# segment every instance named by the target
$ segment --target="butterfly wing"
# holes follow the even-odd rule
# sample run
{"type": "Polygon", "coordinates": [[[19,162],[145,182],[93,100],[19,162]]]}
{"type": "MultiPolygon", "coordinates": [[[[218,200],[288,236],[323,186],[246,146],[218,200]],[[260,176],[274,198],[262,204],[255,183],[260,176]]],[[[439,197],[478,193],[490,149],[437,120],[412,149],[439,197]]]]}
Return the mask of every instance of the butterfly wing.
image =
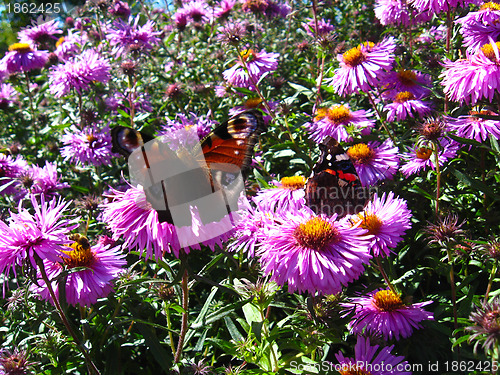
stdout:
{"type": "Polygon", "coordinates": [[[359,178],[352,162],[345,151],[335,139],[329,137],[319,145],[321,152],[319,160],[313,168],[313,173],[307,182],[305,196],[307,205],[317,214],[324,214],[330,216],[336,213],[339,218],[343,217],[349,214],[354,214],[362,211],[368,200],[368,194],[361,184],[359,178]]]}

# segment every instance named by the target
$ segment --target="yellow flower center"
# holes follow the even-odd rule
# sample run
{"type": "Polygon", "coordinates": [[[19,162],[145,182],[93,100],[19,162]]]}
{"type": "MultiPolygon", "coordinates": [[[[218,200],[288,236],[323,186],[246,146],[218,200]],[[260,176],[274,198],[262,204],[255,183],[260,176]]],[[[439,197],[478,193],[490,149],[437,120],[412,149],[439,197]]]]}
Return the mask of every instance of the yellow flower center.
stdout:
{"type": "Polygon", "coordinates": [[[60,37],[56,43],[56,45],[55,43],[56,48],[60,46],[63,42],[64,44],[65,39],[64,37],[60,37]]]}
{"type": "Polygon", "coordinates": [[[90,267],[94,263],[95,259],[94,253],[92,251],[87,239],[82,236],[80,238],[70,245],[67,246],[74,250],[62,251],[70,257],[68,258],[63,258],[64,263],[70,268],[81,267],[90,267]]]}
{"type": "Polygon", "coordinates": [[[490,9],[498,11],[500,11],[500,4],[493,2],[488,2],[481,5],[480,10],[490,9]]]}
{"type": "Polygon", "coordinates": [[[32,52],[33,51],[31,47],[28,43],[15,43],[9,46],[9,51],[14,51],[24,53],[32,52]]]}
{"type": "Polygon", "coordinates": [[[394,102],[401,103],[403,103],[409,100],[411,100],[415,99],[415,97],[411,92],[405,91],[403,92],[399,92],[395,97],[394,102]]]}
{"type": "Polygon", "coordinates": [[[339,234],[336,228],[331,225],[330,223],[319,217],[314,217],[296,227],[293,235],[299,245],[306,248],[317,250],[321,250],[329,244],[339,240],[339,234]]]}
{"type": "MultiPolygon", "coordinates": [[[[494,49],[492,44],[491,43],[489,44],[485,44],[485,45],[481,47],[481,50],[485,56],[489,59],[494,62],[497,62],[497,59],[495,53],[495,49],[494,49]]],[[[495,44],[497,48],[497,50],[500,50],[500,42],[496,42],[495,44]]]]}
{"type": "Polygon", "coordinates": [[[401,70],[397,73],[398,78],[403,84],[407,86],[411,86],[416,84],[417,78],[416,73],[410,70],[403,70],[405,69],[401,70]]]}
{"type": "Polygon", "coordinates": [[[342,105],[337,105],[329,108],[326,113],[326,117],[327,117],[329,121],[335,124],[339,124],[348,122],[351,118],[350,111],[346,106],[342,105]]]}
{"type": "Polygon", "coordinates": [[[345,365],[346,369],[344,370],[341,369],[339,372],[341,375],[371,375],[371,372],[365,370],[361,367],[357,365],[345,365]]]}
{"type": "Polygon", "coordinates": [[[326,108],[320,108],[316,110],[316,115],[314,119],[315,122],[319,121],[326,117],[327,115],[328,109],[326,108]]]}
{"type": "Polygon", "coordinates": [[[417,158],[425,160],[428,160],[432,154],[432,150],[428,148],[422,147],[416,151],[416,154],[417,158]]]}
{"type": "Polygon", "coordinates": [[[86,137],[89,144],[92,145],[96,140],[97,142],[97,136],[96,138],[94,134],[88,134],[86,137]]]}
{"type": "Polygon", "coordinates": [[[257,97],[255,98],[250,98],[245,101],[245,107],[248,108],[257,108],[262,103],[262,99],[257,97]]]}
{"type": "Polygon", "coordinates": [[[355,162],[359,164],[367,164],[371,162],[375,156],[375,151],[364,143],[360,143],[353,146],[348,149],[347,153],[351,159],[355,162]]]}
{"type": "Polygon", "coordinates": [[[345,63],[346,64],[352,67],[358,66],[360,64],[367,59],[366,58],[366,57],[361,48],[360,46],[352,48],[351,49],[343,53],[343,59],[345,63]]]}
{"type": "Polygon", "coordinates": [[[376,293],[373,297],[373,301],[372,302],[375,307],[382,311],[389,312],[397,310],[405,307],[399,295],[396,294],[390,290],[381,290],[376,293]]]}
{"type": "Polygon", "coordinates": [[[242,58],[245,62],[249,61],[251,61],[256,57],[256,53],[251,49],[247,49],[240,52],[241,59],[242,58]]]}
{"type": "Polygon", "coordinates": [[[374,214],[370,214],[364,213],[359,213],[356,218],[356,222],[362,221],[361,222],[360,226],[365,229],[368,230],[369,234],[376,235],[378,234],[383,224],[382,220],[376,215],[374,214]]]}
{"type": "Polygon", "coordinates": [[[281,183],[284,188],[291,190],[296,190],[301,189],[304,187],[305,183],[305,178],[302,176],[294,176],[290,177],[284,177],[281,179],[281,183]]]}

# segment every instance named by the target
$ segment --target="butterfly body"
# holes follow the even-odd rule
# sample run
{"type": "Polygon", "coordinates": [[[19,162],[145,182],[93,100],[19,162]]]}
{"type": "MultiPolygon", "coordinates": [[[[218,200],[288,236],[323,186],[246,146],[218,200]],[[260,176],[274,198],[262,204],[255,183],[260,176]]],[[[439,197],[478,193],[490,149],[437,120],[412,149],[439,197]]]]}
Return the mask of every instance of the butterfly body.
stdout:
{"type": "Polygon", "coordinates": [[[369,199],[367,192],[362,186],[356,171],[352,162],[347,154],[335,139],[329,137],[319,145],[321,153],[319,160],[313,168],[312,175],[307,181],[305,195],[307,205],[317,214],[324,214],[330,216],[336,213],[339,218],[350,214],[355,214],[361,212],[369,199]]]}

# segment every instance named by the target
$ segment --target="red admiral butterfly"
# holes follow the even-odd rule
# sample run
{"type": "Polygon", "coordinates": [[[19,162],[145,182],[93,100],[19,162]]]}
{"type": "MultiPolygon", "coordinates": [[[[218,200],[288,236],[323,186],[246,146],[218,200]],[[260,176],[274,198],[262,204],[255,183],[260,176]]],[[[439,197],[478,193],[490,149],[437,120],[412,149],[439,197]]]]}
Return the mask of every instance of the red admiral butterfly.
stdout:
{"type": "Polygon", "coordinates": [[[366,189],[362,186],[354,166],[348,155],[336,140],[328,136],[319,146],[321,153],[319,160],[313,168],[313,172],[306,185],[305,192],[306,204],[317,214],[324,214],[330,216],[336,213],[340,218],[350,214],[356,214],[362,211],[369,199],[369,195],[366,189]]]}
{"type": "MultiPolygon", "coordinates": [[[[147,178],[159,167],[182,171],[172,179],[153,182],[150,186],[144,186],[145,197],[157,212],[159,221],[174,224],[172,213],[173,209],[202,198],[209,192],[223,194],[226,207],[220,204],[215,207],[198,207],[202,222],[211,222],[215,219],[220,219],[235,207],[240,193],[243,189],[243,180],[239,174],[247,169],[251,162],[254,147],[261,133],[266,130],[261,113],[257,110],[250,110],[235,116],[218,126],[195,147],[199,152],[188,152],[182,148],[175,151],[164,147],[162,141],[151,137],[129,128],[119,126],[112,129],[113,151],[128,157],[137,149],[141,149],[142,153],[134,153],[137,165],[142,165],[143,171],[138,174],[147,178]]],[[[175,226],[191,226],[191,217],[189,212],[182,215],[175,210],[175,226]]]]}

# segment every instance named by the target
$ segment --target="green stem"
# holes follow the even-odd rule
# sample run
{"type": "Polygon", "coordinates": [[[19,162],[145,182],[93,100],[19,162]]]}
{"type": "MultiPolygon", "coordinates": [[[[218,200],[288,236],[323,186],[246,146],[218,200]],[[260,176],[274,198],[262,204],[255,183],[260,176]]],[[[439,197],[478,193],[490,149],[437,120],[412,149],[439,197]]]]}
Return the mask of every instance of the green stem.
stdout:
{"type": "Polygon", "coordinates": [[[394,294],[398,295],[394,287],[390,281],[383,267],[381,262],[380,257],[376,257],[376,259],[377,265],[385,281],[385,282],[389,288],[394,294]]]}
{"type": "Polygon", "coordinates": [[[435,161],[434,162],[436,169],[436,203],[435,212],[437,218],[439,215],[439,201],[440,197],[441,181],[441,174],[439,162],[439,146],[437,143],[433,143],[433,147],[434,157],[435,161]]]}
{"type": "Polygon", "coordinates": [[[386,131],[391,140],[395,143],[395,140],[387,125],[382,116],[376,105],[376,104],[372,96],[368,91],[367,94],[367,95],[372,106],[376,112],[378,117],[380,121],[382,126],[386,131]]]}
{"type": "Polygon", "coordinates": [[[186,267],[183,275],[181,284],[182,290],[182,305],[183,309],[180,334],[176,352],[174,358],[174,363],[178,363],[182,352],[184,341],[187,332],[188,320],[188,304],[189,300],[188,277],[188,272],[186,267]]]}
{"type": "Polygon", "coordinates": [[[33,125],[34,131],[34,136],[36,140],[38,137],[38,130],[35,112],[33,101],[33,97],[30,86],[30,81],[29,76],[27,72],[25,72],[25,76],[27,83],[27,93],[29,100],[30,109],[31,115],[31,120],[33,125]]]}
{"type": "Polygon", "coordinates": [[[82,353],[86,361],[89,373],[89,374],[93,374],[100,375],[99,371],[88,354],[87,350],[78,337],[71,326],[64,312],[52,287],[52,285],[49,279],[44,266],[43,261],[40,257],[36,256],[36,262],[40,270],[42,278],[45,283],[56,308],[61,319],[68,332],[69,332],[77,346],[82,353]]]}
{"type": "Polygon", "coordinates": [[[175,357],[176,354],[176,347],[175,349],[173,334],[171,330],[172,328],[171,319],[170,308],[168,303],[166,306],[166,311],[167,327],[169,330],[169,335],[170,345],[172,352],[175,357]]]}
{"type": "Polygon", "coordinates": [[[484,303],[487,303],[488,301],[489,294],[491,290],[494,278],[496,275],[498,264],[498,260],[495,260],[495,262],[492,268],[490,275],[486,292],[485,291],[484,303]]]}

